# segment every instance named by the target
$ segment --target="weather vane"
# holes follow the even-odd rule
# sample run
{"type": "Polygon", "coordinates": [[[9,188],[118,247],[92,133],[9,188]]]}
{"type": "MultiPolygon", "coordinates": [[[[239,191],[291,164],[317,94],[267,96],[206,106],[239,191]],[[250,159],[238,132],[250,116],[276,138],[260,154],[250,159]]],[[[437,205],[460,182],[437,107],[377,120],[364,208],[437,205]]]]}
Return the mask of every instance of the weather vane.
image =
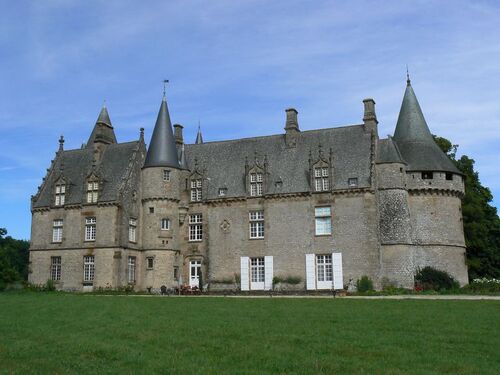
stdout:
{"type": "Polygon", "coordinates": [[[163,97],[167,96],[166,95],[166,84],[169,83],[169,80],[165,79],[163,81],[163,97]]]}
{"type": "Polygon", "coordinates": [[[409,72],[408,68],[408,64],[406,64],[406,68],[407,82],[408,84],[410,81],[409,72]]]}

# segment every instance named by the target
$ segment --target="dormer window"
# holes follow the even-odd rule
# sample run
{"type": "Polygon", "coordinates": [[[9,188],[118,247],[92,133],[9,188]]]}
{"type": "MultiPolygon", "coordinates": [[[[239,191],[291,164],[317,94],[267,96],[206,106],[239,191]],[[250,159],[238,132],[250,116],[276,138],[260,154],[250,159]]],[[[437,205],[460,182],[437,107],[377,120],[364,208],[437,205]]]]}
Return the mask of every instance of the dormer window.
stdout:
{"type": "Polygon", "coordinates": [[[89,181],[87,184],[87,203],[97,203],[98,197],[99,183],[96,181],[89,181]]]}
{"type": "Polygon", "coordinates": [[[55,189],[55,206],[63,206],[65,203],[65,185],[61,183],[60,184],[56,184],[55,189]]]}
{"type": "Polygon", "coordinates": [[[227,193],[227,188],[219,188],[218,195],[220,197],[225,197],[227,193]]]}
{"type": "Polygon", "coordinates": [[[191,182],[191,201],[193,202],[197,202],[202,200],[202,179],[200,178],[198,179],[192,179],[191,182]]]}
{"type": "Polygon", "coordinates": [[[314,181],[315,191],[328,191],[329,189],[329,172],[328,167],[315,167],[314,170],[314,181]]]}
{"type": "Polygon", "coordinates": [[[250,195],[253,196],[262,196],[263,190],[263,174],[259,172],[255,173],[250,173],[250,195]]]}
{"type": "Polygon", "coordinates": [[[351,188],[357,187],[358,185],[358,178],[349,178],[348,181],[348,186],[351,188]]]}

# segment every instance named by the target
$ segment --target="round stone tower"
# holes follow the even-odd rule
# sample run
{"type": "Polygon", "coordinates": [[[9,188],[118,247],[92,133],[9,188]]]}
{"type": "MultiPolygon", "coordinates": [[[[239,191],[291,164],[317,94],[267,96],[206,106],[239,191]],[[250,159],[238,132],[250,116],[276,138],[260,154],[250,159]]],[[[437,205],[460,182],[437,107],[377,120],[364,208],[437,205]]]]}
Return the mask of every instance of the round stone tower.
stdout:
{"type": "Polygon", "coordinates": [[[164,96],[161,104],[156,123],[151,139],[142,171],[142,246],[144,250],[145,274],[143,287],[157,289],[164,285],[168,287],[177,287],[176,273],[175,269],[180,261],[179,203],[181,198],[183,176],[184,171],[179,160],[183,159],[178,150],[173,132],[166,100],[164,96]]]}
{"type": "MultiPolygon", "coordinates": [[[[393,162],[391,167],[378,165],[379,171],[379,188],[395,187],[396,183],[387,176],[396,176],[398,167],[401,174],[400,194],[391,189],[379,191],[380,195],[382,266],[386,277],[398,281],[402,286],[413,287],[413,276],[418,269],[429,266],[448,272],[462,284],[466,284],[469,280],[465,260],[465,245],[461,207],[461,198],[464,192],[463,176],[435,142],[426,122],[410,81],[408,78],[407,85],[393,138],[386,140],[385,153],[391,155],[387,150],[393,147],[396,153],[389,157],[393,162]],[[400,163],[394,162],[400,156],[400,163]]],[[[381,146],[380,151],[385,151],[381,146]]]]}

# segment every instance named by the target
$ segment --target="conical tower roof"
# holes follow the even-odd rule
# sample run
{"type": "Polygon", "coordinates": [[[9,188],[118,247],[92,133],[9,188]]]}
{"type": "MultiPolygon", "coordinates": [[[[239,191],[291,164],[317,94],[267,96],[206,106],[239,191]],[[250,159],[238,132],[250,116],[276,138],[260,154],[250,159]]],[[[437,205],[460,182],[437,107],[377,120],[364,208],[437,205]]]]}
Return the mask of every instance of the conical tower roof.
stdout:
{"type": "Polygon", "coordinates": [[[426,122],[410,81],[408,78],[407,85],[397,123],[393,139],[396,143],[403,158],[408,164],[408,171],[442,171],[460,174],[458,170],[446,155],[435,142],[426,122]]]}
{"type": "Polygon", "coordinates": [[[196,139],[195,144],[203,144],[203,139],[200,126],[198,126],[198,130],[196,139]]]}
{"type": "Polygon", "coordinates": [[[94,142],[101,142],[106,144],[117,143],[116,137],[113,128],[106,106],[103,106],[100,112],[96,123],[87,143],[87,147],[93,147],[94,142]]]}
{"type": "Polygon", "coordinates": [[[147,153],[144,168],[151,167],[167,167],[180,168],[179,163],[175,140],[165,96],[162,101],[147,153]]]}

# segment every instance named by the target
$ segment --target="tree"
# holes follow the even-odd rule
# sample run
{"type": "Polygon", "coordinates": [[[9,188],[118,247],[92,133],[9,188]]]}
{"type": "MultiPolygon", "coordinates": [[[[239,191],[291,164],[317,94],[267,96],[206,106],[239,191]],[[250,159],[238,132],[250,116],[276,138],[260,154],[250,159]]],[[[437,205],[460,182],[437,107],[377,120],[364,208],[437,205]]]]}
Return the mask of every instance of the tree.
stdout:
{"type": "Polygon", "coordinates": [[[7,235],[7,230],[4,228],[0,228],[0,290],[3,290],[9,284],[16,282],[16,281],[27,280],[28,273],[29,251],[29,241],[17,240],[7,235]]]}
{"type": "Polygon", "coordinates": [[[474,160],[463,154],[457,161],[456,156],[458,145],[454,145],[447,139],[440,137],[434,136],[436,142],[463,174],[465,179],[465,195],[462,201],[462,209],[468,269],[470,279],[481,277],[500,278],[500,219],[497,212],[497,209],[489,204],[493,198],[491,191],[480,183],[479,174],[474,169],[474,160]]]}

